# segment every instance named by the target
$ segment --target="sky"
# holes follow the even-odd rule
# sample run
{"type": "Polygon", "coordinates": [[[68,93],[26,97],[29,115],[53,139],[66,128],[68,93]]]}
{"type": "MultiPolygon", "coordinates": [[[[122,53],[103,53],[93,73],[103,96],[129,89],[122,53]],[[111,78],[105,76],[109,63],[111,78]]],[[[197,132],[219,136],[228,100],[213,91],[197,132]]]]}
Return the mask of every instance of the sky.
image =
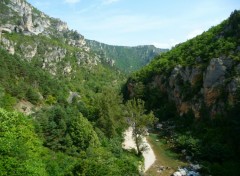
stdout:
{"type": "Polygon", "coordinates": [[[235,9],[240,10],[240,0],[26,0],[31,4],[51,17],[59,18],[63,21],[68,23],[69,29],[76,30],[86,38],[108,44],[115,45],[133,46],[142,45],[154,45],[160,48],[170,48],[179,43],[183,42],[196,36],[207,30],[211,27],[218,24],[229,17],[235,9]]]}

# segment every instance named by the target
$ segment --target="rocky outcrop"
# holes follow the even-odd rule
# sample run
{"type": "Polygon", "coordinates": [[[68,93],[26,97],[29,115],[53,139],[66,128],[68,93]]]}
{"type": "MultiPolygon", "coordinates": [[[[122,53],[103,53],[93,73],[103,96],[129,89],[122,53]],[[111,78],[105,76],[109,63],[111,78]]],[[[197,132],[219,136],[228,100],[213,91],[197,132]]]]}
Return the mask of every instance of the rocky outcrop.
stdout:
{"type": "Polygon", "coordinates": [[[37,53],[37,46],[36,44],[30,45],[21,44],[20,47],[22,54],[24,57],[25,58],[29,61],[31,61],[31,60],[37,53]]]}
{"type": "Polygon", "coordinates": [[[204,97],[206,105],[209,106],[214,105],[212,104],[216,103],[217,98],[220,96],[221,92],[220,93],[220,88],[225,88],[224,82],[225,84],[226,80],[226,75],[228,70],[231,70],[233,62],[231,59],[225,58],[215,58],[211,60],[209,65],[206,70],[206,71],[204,74],[203,88],[204,92],[204,97]]]}
{"type": "Polygon", "coordinates": [[[92,66],[97,65],[99,65],[97,64],[101,62],[98,56],[96,54],[95,57],[90,57],[87,53],[83,52],[77,52],[75,55],[75,56],[77,60],[77,64],[80,65],[84,64],[87,65],[92,66]]]}
{"type": "MultiPolygon", "coordinates": [[[[0,11],[0,40],[1,44],[0,47],[5,49],[12,54],[15,54],[30,62],[36,59],[39,66],[48,71],[53,75],[60,73],[66,75],[73,73],[77,69],[76,66],[85,66],[91,68],[102,62],[114,66],[116,65],[117,61],[111,57],[107,57],[94,51],[92,47],[88,45],[84,37],[76,31],[68,29],[67,23],[63,22],[59,19],[52,18],[41,12],[35,8],[25,0],[10,0],[6,1],[0,1],[0,5],[4,6],[9,11],[5,13],[0,11]],[[18,35],[22,35],[21,40],[18,35]],[[7,34],[5,33],[12,33],[12,35],[7,34]]],[[[142,50],[144,47],[136,48],[142,50]]],[[[153,46],[150,50],[155,49],[153,46]]],[[[124,48],[128,49],[131,47],[126,47],[124,48]]]]}
{"type": "Polygon", "coordinates": [[[11,54],[14,55],[15,53],[15,43],[3,37],[0,37],[0,43],[1,43],[0,47],[4,48],[6,50],[11,54]]]}
{"type": "Polygon", "coordinates": [[[24,28],[24,30],[31,32],[33,31],[33,28],[32,15],[31,11],[29,12],[24,13],[23,18],[23,24],[22,24],[24,28]]]}
{"type": "Polygon", "coordinates": [[[73,92],[71,90],[67,99],[67,102],[71,104],[72,103],[74,99],[80,99],[81,97],[78,92],[73,92]]]}
{"type": "MultiPolygon", "coordinates": [[[[56,75],[57,74],[58,66],[57,64],[63,61],[63,58],[65,58],[67,51],[68,50],[58,47],[48,47],[47,51],[45,51],[44,56],[42,67],[44,69],[48,70],[52,75],[56,75]]],[[[71,73],[69,72],[63,72],[66,73],[71,73]]],[[[69,70],[68,68],[67,70],[69,70]]]]}
{"type": "Polygon", "coordinates": [[[12,30],[9,28],[4,27],[0,27],[0,34],[3,33],[12,33],[12,30]]]}
{"type": "Polygon", "coordinates": [[[8,4],[7,2],[7,6],[9,7],[16,12],[21,16],[25,16],[23,15],[26,14],[32,13],[31,12],[33,8],[31,5],[24,0],[10,0],[8,4]]]}
{"type": "Polygon", "coordinates": [[[66,55],[67,50],[62,48],[53,46],[54,47],[48,47],[47,51],[45,51],[44,58],[44,62],[48,63],[53,62],[58,62],[62,61],[62,60],[66,55]]]}
{"type": "Polygon", "coordinates": [[[70,63],[66,63],[65,67],[63,69],[63,74],[66,75],[70,74],[71,73],[73,69],[70,63]]]}
{"type": "Polygon", "coordinates": [[[9,21],[9,22],[11,26],[12,27],[7,29],[15,30],[15,32],[23,32],[26,34],[33,34],[37,35],[41,33],[51,25],[50,22],[49,17],[48,17],[41,12],[37,13],[35,13],[33,12],[34,8],[28,3],[24,0],[10,0],[9,3],[6,4],[13,12],[18,14],[21,19],[20,24],[11,24],[12,21],[9,21]]]}
{"type": "Polygon", "coordinates": [[[68,29],[67,23],[66,22],[62,22],[59,18],[59,20],[56,26],[56,29],[61,32],[63,31],[67,31],[68,29]]]}
{"type": "MultiPolygon", "coordinates": [[[[184,66],[178,65],[173,68],[168,78],[165,74],[154,76],[150,85],[150,89],[154,89],[156,88],[162,92],[168,95],[168,99],[174,102],[180,115],[184,115],[190,111],[192,111],[197,119],[200,117],[201,110],[205,105],[209,110],[209,114],[213,117],[217,114],[224,113],[224,108],[226,103],[233,105],[236,101],[235,97],[240,84],[240,68],[240,64],[236,64],[232,59],[225,57],[211,59],[208,65],[205,69],[200,65],[192,66],[184,66]],[[236,72],[239,76],[232,77],[231,74],[232,71],[236,72]],[[221,96],[227,96],[225,103],[221,96]]],[[[138,88],[138,83],[129,82],[127,86],[130,98],[136,96],[135,92],[138,88]]]]}
{"type": "Polygon", "coordinates": [[[62,74],[70,74],[73,70],[72,62],[62,63],[61,69],[58,63],[66,61],[63,60],[67,57],[75,57],[76,65],[88,65],[91,67],[98,64],[100,62],[100,58],[98,55],[91,52],[89,47],[86,46],[86,42],[83,36],[76,31],[70,30],[68,28],[67,23],[63,22],[59,19],[55,19],[50,17],[39,11],[32,6],[24,0],[11,0],[7,1],[0,1],[0,5],[3,5],[10,9],[8,14],[3,14],[2,15],[0,11],[0,16],[7,17],[3,24],[0,23],[0,40],[1,44],[0,47],[6,49],[9,53],[18,55],[30,62],[34,58],[39,59],[39,63],[43,62],[42,63],[42,68],[47,70],[54,75],[56,75],[59,68],[62,74]],[[22,38],[21,40],[16,40],[12,41],[11,37],[4,36],[6,33],[20,33],[25,35],[36,37],[33,40],[32,40],[22,38]],[[41,36],[45,36],[50,39],[53,37],[59,40],[56,42],[48,42],[44,39],[35,36],[41,34],[41,36]],[[68,50],[72,47],[75,47],[75,49],[68,50]]]}
{"type": "Polygon", "coordinates": [[[208,67],[207,68],[205,75],[203,87],[206,89],[208,88],[215,87],[220,84],[222,84],[225,78],[226,70],[227,72],[227,67],[230,67],[231,65],[231,60],[229,60],[221,58],[216,58],[212,59],[208,67]]]}
{"type": "Polygon", "coordinates": [[[220,98],[224,93],[228,94],[228,98],[231,103],[234,103],[233,97],[237,90],[238,83],[237,82],[238,79],[229,77],[229,74],[232,69],[233,65],[233,60],[228,58],[220,57],[222,58],[213,58],[210,62],[206,69],[207,70],[202,70],[198,67],[191,67],[193,68],[179,66],[175,67],[169,79],[169,85],[170,89],[166,88],[171,99],[175,102],[180,113],[181,116],[191,110],[195,113],[195,117],[199,117],[202,106],[204,103],[210,110],[211,117],[219,113],[223,113],[224,109],[224,105],[220,98]],[[193,89],[197,89],[194,95],[190,95],[189,92],[193,90],[193,89]],[[184,94],[188,94],[186,95],[190,97],[185,97],[184,94]],[[231,82],[227,84],[228,80],[231,82]],[[198,88],[194,86],[197,84],[198,88]]]}

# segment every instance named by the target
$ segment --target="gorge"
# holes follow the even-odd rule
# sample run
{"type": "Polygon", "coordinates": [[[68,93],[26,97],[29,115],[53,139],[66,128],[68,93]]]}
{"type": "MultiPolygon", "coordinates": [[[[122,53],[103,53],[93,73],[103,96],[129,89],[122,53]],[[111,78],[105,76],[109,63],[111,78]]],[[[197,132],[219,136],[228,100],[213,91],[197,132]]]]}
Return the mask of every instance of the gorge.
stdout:
{"type": "Polygon", "coordinates": [[[228,175],[240,175],[240,145],[239,141],[240,113],[240,11],[236,10],[231,13],[230,17],[218,25],[187,41],[176,45],[170,49],[158,48],[152,45],[140,45],[135,47],[110,45],[93,40],[86,39],[79,32],[69,29],[67,24],[59,19],[51,17],[35,8],[25,0],[0,0],[0,159],[0,175],[4,176],[15,175],[54,176],[59,175],[70,176],[75,175],[98,176],[172,175],[211,175],[215,176],[228,175]],[[143,170],[138,167],[146,163],[143,170]],[[147,145],[149,150],[145,150],[147,145]]]}

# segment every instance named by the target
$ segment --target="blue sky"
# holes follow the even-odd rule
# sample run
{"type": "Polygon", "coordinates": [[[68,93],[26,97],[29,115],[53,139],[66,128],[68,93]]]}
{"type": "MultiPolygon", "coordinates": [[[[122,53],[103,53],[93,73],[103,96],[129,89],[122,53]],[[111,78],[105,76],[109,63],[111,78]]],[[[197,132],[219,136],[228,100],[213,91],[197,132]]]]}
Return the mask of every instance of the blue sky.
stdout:
{"type": "Polygon", "coordinates": [[[152,44],[158,47],[165,48],[169,48],[178,43],[183,42],[209,29],[210,27],[218,24],[229,16],[233,10],[240,9],[240,0],[26,0],[40,10],[52,17],[60,18],[63,21],[67,22],[70,29],[76,30],[86,38],[99,41],[107,44],[133,46],[139,45],[152,44]]]}

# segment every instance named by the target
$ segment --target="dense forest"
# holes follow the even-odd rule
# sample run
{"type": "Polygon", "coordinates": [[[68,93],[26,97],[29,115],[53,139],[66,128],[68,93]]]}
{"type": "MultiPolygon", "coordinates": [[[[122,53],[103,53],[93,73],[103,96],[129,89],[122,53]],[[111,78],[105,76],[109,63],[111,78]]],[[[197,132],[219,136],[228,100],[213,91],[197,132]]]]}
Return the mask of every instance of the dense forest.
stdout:
{"type": "Polygon", "coordinates": [[[146,65],[156,56],[167,51],[168,51],[168,49],[164,49],[156,48],[155,46],[151,45],[145,45],[133,47],[121,46],[115,46],[109,45],[95,41],[91,40],[86,40],[86,44],[94,51],[98,53],[103,57],[110,60],[108,61],[120,70],[128,74],[141,68],[146,65]]]}
{"type": "Polygon", "coordinates": [[[66,78],[59,79],[39,69],[15,56],[10,55],[1,49],[1,108],[1,151],[1,175],[108,175],[122,175],[126,173],[133,175],[138,174],[138,157],[133,153],[126,152],[121,147],[122,139],[122,132],[127,126],[123,113],[122,97],[118,94],[119,86],[110,83],[116,79],[120,79],[118,74],[103,67],[99,66],[94,69],[93,73],[89,70],[83,70],[71,81],[66,78]],[[21,101],[29,101],[34,105],[35,109],[31,115],[27,116],[21,113],[13,112],[15,104],[21,101]],[[70,102],[68,98],[70,88],[80,93],[72,97],[70,102]]]}

